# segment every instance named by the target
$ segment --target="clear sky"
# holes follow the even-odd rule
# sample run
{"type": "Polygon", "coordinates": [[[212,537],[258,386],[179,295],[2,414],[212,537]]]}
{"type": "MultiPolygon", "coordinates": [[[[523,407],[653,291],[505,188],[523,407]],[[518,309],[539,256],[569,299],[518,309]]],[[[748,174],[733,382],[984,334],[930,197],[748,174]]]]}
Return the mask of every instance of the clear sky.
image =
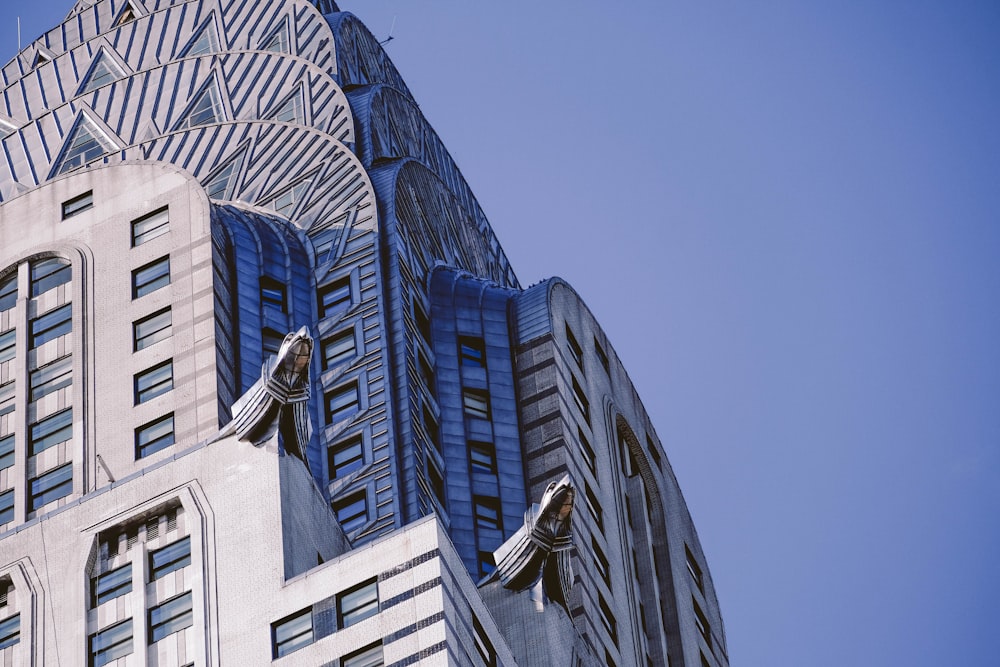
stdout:
{"type": "MultiPolygon", "coordinates": [[[[576,286],[607,331],[655,422],[690,506],[718,589],[733,667],[995,666],[1000,618],[1000,15],[997,2],[898,0],[727,2],[465,2],[342,1],[381,38],[396,24],[387,50],[473,188],[524,285],[557,274],[576,286]]],[[[25,44],[67,14],[72,0],[17,3],[25,44]]],[[[0,26],[0,61],[13,56],[17,42],[12,9],[0,26]]]]}

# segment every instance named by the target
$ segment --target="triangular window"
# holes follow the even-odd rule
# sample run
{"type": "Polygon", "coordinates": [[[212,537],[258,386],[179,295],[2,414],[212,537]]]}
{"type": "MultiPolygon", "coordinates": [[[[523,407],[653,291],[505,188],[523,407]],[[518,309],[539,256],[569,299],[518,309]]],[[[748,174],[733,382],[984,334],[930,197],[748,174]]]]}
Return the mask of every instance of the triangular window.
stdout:
{"type": "Polygon", "coordinates": [[[217,85],[214,78],[195,96],[193,101],[176,126],[175,130],[178,130],[200,126],[222,121],[224,117],[223,110],[217,85]]]}
{"type": "Polygon", "coordinates": [[[126,3],[124,7],[111,27],[118,28],[125,24],[134,20],[139,16],[135,9],[130,3],[126,3]]]}
{"type": "Polygon", "coordinates": [[[278,213],[286,217],[290,217],[301,202],[312,183],[312,180],[305,180],[288,189],[274,199],[271,203],[271,207],[278,213]]]}
{"type": "Polygon", "coordinates": [[[302,90],[300,85],[296,91],[282,102],[271,116],[271,119],[281,122],[304,123],[304,108],[302,90]]]}
{"type": "Polygon", "coordinates": [[[242,165],[246,152],[245,147],[213,175],[209,178],[204,187],[210,199],[219,200],[231,200],[234,195],[234,186],[242,169],[242,165]]]}
{"type": "Polygon", "coordinates": [[[76,121],[65,142],[63,150],[53,169],[53,175],[60,174],[83,166],[107,153],[118,149],[113,142],[85,116],[81,114],[76,121]]]}
{"type": "Polygon", "coordinates": [[[36,52],[34,60],[33,59],[32,69],[38,68],[40,66],[51,61],[51,57],[45,52],[40,48],[36,52]]]}
{"type": "Polygon", "coordinates": [[[287,19],[273,32],[261,42],[260,50],[286,53],[290,53],[289,45],[290,41],[289,36],[288,23],[287,19]]]}
{"type": "Polygon", "coordinates": [[[211,14],[209,17],[180,53],[180,57],[189,57],[212,53],[219,51],[218,39],[215,30],[213,18],[211,14]]]}
{"type": "Polygon", "coordinates": [[[101,49],[84,78],[81,84],[78,94],[83,94],[94,90],[125,76],[125,73],[114,59],[101,49]]]}

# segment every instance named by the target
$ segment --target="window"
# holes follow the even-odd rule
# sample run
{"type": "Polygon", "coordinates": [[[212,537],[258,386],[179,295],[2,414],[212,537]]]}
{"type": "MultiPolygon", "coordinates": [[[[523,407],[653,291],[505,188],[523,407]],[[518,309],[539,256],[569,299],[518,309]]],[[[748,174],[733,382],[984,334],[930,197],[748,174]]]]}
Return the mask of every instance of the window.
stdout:
{"type": "Polygon", "coordinates": [[[192,593],[190,591],[166,601],[148,611],[149,642],[154,643],[170,635],[192,626],[193,618],[192,593]]]}
{"type": "Polygon", "coordinates": [[[72,331],[71,304],[68,303],[31,320],[30,327],[30,345],[33,349],[72,331]]]}
{"type": "Polygon", "coordinates": [[[473,613],[473,638],[476,649],[483,661],[483,663],[489,667],[495,667],[497,663],[497,656],[496,651],[489,639],[486,632],[478,618],[473,613]]]}
{"type": "Polygon", "coordinates": [[[136,269],[132,273],[132,298],[136,299],[170,284],[170,266],[169,255],[136,269]]]}
{"type": "Polygon", "coordinates": [[[585,435],[582,429],[578,427],[578,435],[579,447],[587,466],[595,476],[597,476],[596,459],[596,455],[593,449],[585,435]]]}
{"type": "Polygon", "coordinates": [[[712,667],[711,664],[707,658],[704,654],[705,653],[700,653],[700,661],[701,667],[712,667]]]}
{"type": "MultiPolygon", "coordinates": [[[[102,49],[91,66],[83,81],[78,94],[82,95],[97,89],[119,78],[124,76],[119,66],[108,56],[106,52],[102,49]]],[[[127,14],[131,15],[128,7],[122,16],[127,14]]],[[[121,17],[116,23],[116,26],[121,21],[121,17]]]]}
{"type": "Polygon", "coordinates": [[[483,577],[495,571],[496,565],[494,553],[490,551],[478,551],[478,558],[479,576],[483,577]]]}
{"type": "Polygon", "coordinates": [[[440,436],[440,428],[437,421],[427,405],[424,404],[422,414],[422,424],[429,440],[436,450],[441,451],[440,436]]]}
{"type": "Polygon", "coordinates": [[[446,507],[446,489],[444,479],[441,472],[433,461],[429,460],[427,464],[428,482],[439,503],[442,507],[446,507]]]}
{"type": "Polygon", "coordinates": [[[131,222],[132,247],[136,247],[169,232],[169,222],[168,207],[163,207],[131,222]]]}
{"type": "Polygon", "coordinates": [[[616,620],[608,604],[602,594],[598,592],[598,599],[600,615],[600,619],[611,638],[616,645],[618,641],[617,634],[617,627],[616,620]]]}
{"type": "Polygon", "coordinates": [[[327,317],[346,310],[351,305],[352,299],[351,286],[349,277],[345,277],[334,282],[324,287],[319,290],[319,308],[321,317],[327,317]]]}
{"type": "Polygon", "coordinates": [[[280,350],[281,346],[284,341],[284,336],[276,330],[269,328],[262,329],[262,351],[265,357],[278,354],[280,350]]]}
{"type": "Polygon", "coordinates": [[[473,472],[480,472],[496,474],[497,470],[496,454],[494,444],[487,442],[482,442],[470,441],[469,446],[470,464],[473,472]]]}
{"type": "Polygon", "coordinates": [[[31,262],[30,269],[31,295],[35,297],[59,286],[71,282],[71,265],[69,261],[58,257],[54,257],[31,262]]]}
{"type": "Polygon", "coordinates": [[[14,519],[14,490],[10,489],[0,494],[0,525],[8,523],[14,519]]]}
{"type": "Polygon", "coordinates": [[[686,565],[690,575],[700,591],[704,592],[703,576],[702,571],[689,547],[685,544],[686,565]]]}
{"type": "Polygon", "coordinates": [[[592,547],[595,565],[599,574],[606,584],[611,588],[610,572],[609,563],[603,551],[600,547],[596,539],[592,535],[592,547]]]}
{"type": "Polygon", "coordinates": [[[303,108],[303,101],[301,88],[283,103],[273,116],[274,120],[281,122],[302,122],[304,117],[303,108]]]}
{"type": "Polygon", "coordinates": [[[72,407],[51,415],[31,425],[28,450],[28,455],[33,456],[51,447],[70,440],[72,436],[72,407]]]}
{"type": "Polygon", "coordinates": [[[282,657],[314,642],[311,606],[279,621],[272,623],[271,627],[272,633],[272,657],[276,659],[282,657]]]}
{"type": "Polygon", "coordinates": [[[346,655],[341,659],[341,667],[380,667],[384,664],[382,646],[381,641],[346,655]]]}
{"type": "Polygon", "coordinates": [[[603,532],[603,520],[601,507],[589,484],[585,483],[585,503],[591,515],[596,522],[599,529],[603,532]]]}
{"type": "Polygon", "coordinates": [[[172,335],[172,319],[170,307],[141,319],[133,323],[134,343],[134,351],[139,351],[168,338],[172,335]]]}
{"type": "Polygon", "coordinates": [[[172,368],[172,359],[134,375],[134,404],[139,405],[173,389],[172,368]]]}
{"type": "Polygon", "coordinates": [[[0,312],[7,311],[15,306],[17,298],[17,275],[16,271],[7,277],[0,280],[0,312]]]}
{"type": "Polygon", "coordinates": [[[460,357],[461,365],[471,367],[485,367],[485,352],[483,338],[463,337],[459,338],[460,357]]]}
{"type": "Polygon", "coordinates": [[[361,468],[364,464],[363,441],[362,436],[359,435],[349,440],[331,446],[328,450],[328,466],[330,478],[334,479],[342,477],[361,468]]]}
{"type": "Polygon", "coordinates": [[[479,528],[495,530],[502,530],[502,525],[499,499],[494,497],[482,496],[474,496],[474,515],[476,526],[479,528]]]}
{"type": "Polygon", "coordinates": [[[14,449],[15,443],[14,438],[14,434],[4,436],[0,437],[0,471],[14,465],[14,449]]]}
{"type": "Polygon", "coordinates": [[[72,494],[72,463],[67,463],[30,480],[30,494],[28,512],[34,511],[49,503],[72,494]]]}
{"type": "Polygon", "coordinates": [[[16,331],[12,329],[6,332],[0,333],[0,363],[13,359],[16,353],[16,331]]]}
{"type": "Polygon", "coordinates": [[[465,414],[472,417],[486,419],[490,419],[490,412],[489,395],[487,391],[483,390],[467,388],[463,390],[463,404],[465,414]]]}
{"type": "Polygon", "coordinates": [[[691,600],[695,616],[695,624],[699,632],[702,636],[708,646],[711,647],[712,643],[711,638],[711,631],[709,623],[706,617],[700,607],[696,599],[692,596],[691,600]]]}
{"type": "Polygon", "coordinates": [[[421,335],[425,342],[430,346],[431,336],[431,328],[429,319],[427,314],[420,304],[414,302],[413,310],[414,324],[415,322],[417,332],[421,335]]]}
{"type": "Polygon", "coordinates": [[[272,307],[283,313],[287,312],[287,292],[286,285],[273,278],[266,276],[260,277],[260,286],[261,302],[264,307],[272,307]]]}
{"type": "Polygon", "coordinates": [[[350,383],[334,389],[326,395],[326,414],[328,423],[333,423],[356,413],[359,409],[359,405],[358,386],[356,381],[350,383]]]}
{"type": "Polygon", "coordinates": [[[0,650],[15,645],[19,642],[19,614],[16,614],[0,621],[0,650]]]}
{"type": "Polygon", "coordinates": [[[204,54],[217,52],[219,49],[211,15],[203,24],[198,32],[184,48],[181,52],[181,56],[186,57],[191,57],[204,54]]]}
{"type": "Polygon", "coordinates": [[[137,428],[135,432],[135,456],[137,460],[153,454],[174,444],[175,440],[174,427],[174,415],[170,414],[137,428]]]}
{"type": "Polygon", "coordinates": [[[35,401],[46,395],[72,385],[72,357],[66,356],[30,372],[29,379],[30,392],[29,401],[35,401]]]}
{"type": "Polygon", "coordinates": [[[568,324],[565,324],[565,331],[569,350],[571,355],[579,368],[584,370],[583,350],[569,326],[568,324]]]}
{"type": "Polygon", "coordinates": [[[149,553],[149,565],[151,582],[159,579],[169,573],[185,567],[191,563],[190,537],[188,536],[149,553]]]}
{"type": "Polygon", "coordinates": [[[77,118],[64,145],[63,151],[52,170],[52,175],[61,174],[84,166],[88,163],[99,158],[105,153],[118,148],[94,124],[87,116],[81,113],[77,118]]]}
{"type": "Polygon", "coordinates": [[[131,563],[102,574],[92,579],[92,585],[91,604],[93,608],[108,601],[131,592],[132,588],[131,563]]]}
{"type": "Polygon", "coordinates": [[[350,495],[334,503],[333,508],[335,514],[344,531],[350,532],[363,526],[367,523],[368,517],[367,496],[364,490],[350,495]]]}
{"type": "Polygon", "coordinates": [[[89,637],[90,667],[100,667],[132,653],[132,620],[128,619],[104,629],[89,637]]]}
{"type": "Polygon", "coordinates": [[[342,593],[337,596],[338,625],[341,629],[349,627],[378,613],[379,602],[377,584],[377,580],[372,579],[342,593]]]}
{"type": "Polygon", "coordinates": [[[217,88],[217,83],[213,79],[203,89],[176,126],[175,131],[220,122],[223,118],[223,108],[217,88]]]}
{"type": "Polygon", "coordinates": [[[323,362],[323,368],[328,369],[353,357],[356,352],[356,347],[354,331],[353,329],[336,334],[322,342],[323,362]]]}
{"type": "Polygon", "coordinates": [[[601,365],[604,369],[610,376],[610,369],[608,356],[595,336],[594,341],[594,349],[601,365]]]}
{"type": "Polygon", "coordinates": [[[658,467],[662,468],[661,455],[657,446],[647,432],[646,436],[647,448],[651,456],[658,467]]]}
{"type": "Polygon", "coordinates": [[[574,376],[572,382],[573,398],[584,419],[588,424],[590,423],[589,404],[583,389],[574,376]]]}
{"type": "Polygon", "coordinates": [[[64,220],[93,207],[93,192],[89,191],[62,203],[62,219],[64,220]]]}

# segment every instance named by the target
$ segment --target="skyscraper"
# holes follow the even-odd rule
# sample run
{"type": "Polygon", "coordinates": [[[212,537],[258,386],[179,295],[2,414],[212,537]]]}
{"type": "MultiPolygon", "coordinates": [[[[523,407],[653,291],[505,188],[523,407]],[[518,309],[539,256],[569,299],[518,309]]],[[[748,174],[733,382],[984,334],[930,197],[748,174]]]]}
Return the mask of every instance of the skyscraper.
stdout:
{"type": "Polygon", "coordinates": [[[655,431],[609,341],[577,293],[558,278],[523,289],[470,188],[378,42],[357,19],[326,0],[78,0],[62,23],[30,44],[3,68],[0,179],[0,655],[2,664],[226,665],[230,664],[401,665],[728,665],[725,638],[712,580],[686,507],[655,431]]]}

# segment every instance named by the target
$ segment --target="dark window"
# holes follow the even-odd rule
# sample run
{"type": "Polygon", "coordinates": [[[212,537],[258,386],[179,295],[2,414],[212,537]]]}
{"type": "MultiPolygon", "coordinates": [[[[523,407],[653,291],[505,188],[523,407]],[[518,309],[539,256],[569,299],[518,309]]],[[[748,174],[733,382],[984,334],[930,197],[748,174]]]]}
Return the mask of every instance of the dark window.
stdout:
{"type": "Polygon", "coordinates": [[[359,435],[347,441],[335,444],[328,449],[329,474],[331,479],[340,478],[364,466],[363,438],[359,435]]]}
{"type": "Polygon", "coordinates": [[[598,358],[601,365],[610,376],[609,358],[601,345],[595,336],[594,341],[594,347],[596,355],[598,358]]]}
{"type": "Polygon", "coordinates": [[[583,389],[575,377],[573,377],[572,382],[573,398],[585,420],[588,424],[590,423],[589,404],[583,389]]]}
{"type": "Polygon", "coordinates": [[[169,232],[169,220],[168,209],[164,207],[142,217],[132,221],[131,226],[132,242],[132,246],[136,247],[169,232]]]}
{"type": "Polygon", "coordinates": [[[465,414],[472,417],[486,419],[490,419],[490,410],[489,393],[484,390],[465,388],[463,391],[463,404],[465,414]]]}
{"type": "Polygon", "coordinates": [[[333,509],[338,520],[345,532],[350,532],[365,525],[368,520],[368,515],[367,496],[364,490],[352,494],[338,501],[333,504],[333,509]]]}
{"type": "Polygon", "coordinates": [[[444,480],[442,474],[438,469],[435,463],[429,460],[427,469],[429,484],[439,503],[442,507],[446,507],[446,493],[444,480]]]}
{"type": "Polygon", "coordinates": [[[345,277],[334,282],[324,287],[319,290],[319,308],[321,317],[326,317],[346,310],[351,305],[352,299],[350,277],[345,277]]]}
{"type": "Polygon", "coordinates": [[[700,653],[700,659],[701,667],[712,667],[710,662],[704,654],[705,653],[700,653]]]}
{"type": "Polygon", "coordinates": [[[685,545],[686,564],[690,575],[700,591],[704,592],[703,576],[702,571],[689,547],[685,545]]]}
{"type": "Polygon", "coordinates": [[[72,357],[66,356],[30,372],[29,379],[30,390],[29,395],[29,401],[35,401],[46,395],[72,385],[72,357]]]}
{"type": "Polygon", "coordinates": [[[474,514],[475,522],[478,528],[498,530],[502,530],[502,523],[499,498],[484,496],[477,496],[474,496],[474,514]]]}
{"type": "Polygon", "coordinates": [[[379,607],[377,580],[373,579],[356,586],[338,595],[337,600],[338,622],[339,628],[346,628],[372,616],[378,613],[379,607]]]}
{"type": "Polygon", "coordinates": [[[153,454],[174,444],[175,440],[174,427],[174,414],[169,414],[154,421],[139,427],[135,430],[135,456],[137,460],[153,454]]]}
{"type": "Polygon", "coordinates": [[[567,323],[565,329],[568,347],[571,355],[576,363],[582,371],[584,369],[583,350],[569,326],[567,323]]]}
{"type": "Polygon", "coordinates": [[[19,642],[19,614],[16,614],[0,621],[0,650],[15,645],[19,642]]]}
{"type": "Polygon", "coordinates": [[[414,320],[417,331],[428,345],[430,345],[431,339],[431,330],[429,318],[420,304],[414,303],[413,314],[414,312],[414,320]]]}
{"type": "Polygon", "coordinates": [[[483,577],[491,573],[496,569],[496,565],[494,553],[490,551],[479,551],[478,556],[479,576],[483,577]]]}
{"type": "Polygon", "coordinates": [[[276,330],[269,328],[262,329],[262,350],[265,357],[269,355],[276,355],[279,353],[281,346],[284,341],[284,336],[276,330]]]}
{"type": "Polygon", "coordinates": [[[289,654],[298,649],[313,643],[314,639],[311,606],[281,620],[272,623],[272,657],[276,659],[289,654]]]}
{"type": "Polygon", "coordinates": [[[585,483],[585,503],[591,515],[594,519],[599,529],[603,532],[603,522],[602,509],[598,501],[589,484],[585,483]]]}
{"type": "Polygon", "coordinates": [[[14,465],[14,447],[15,445],[14,434],[0,437],[0,471],[14,465]]]}
{"type": "Polygon", "coordinates": [[[661,455],[658,447],[656,444],[648,434],[646,434],[647,447],[651,456],[658,467],[662,468],[661,455]]]}
{"type": "Polygon", "coordinates": [[[0,363],[7,361],[14,358],[16,353],[16,331],[12,329],[6,332],[0,333],[0,363]]]}
{"type": "Polygon", "coordinates": [[[71,494],[72,490],[72,463],[67,463],[30,480],[29,512],[34,511],[47,504],[71,494]]]}
{"type": "Polygon", "coordinates": [[[59,286],[71,282],[71,265],[69,261],[61,258],[54,257],[32,262],[30,266],[31,294],[35,297],[59,286]]]}
{"type": "Polygon", "coordinates": [[[0,312],[7,311],[15,306],[17,298],[17,275],[16,271],[7,277],[0,280],[0,312]]]}
{"type": "Polygon", "coordinates": [[[600,617],[602,623],[609,634],[616,646],[618,641],[617,632],[617,627],[616,620],[608,604],[602,594],[598,592],[598,598],[600,617]]]}
{"type": "Polygon", "coordinates": [[[330,368],[354,356],[356,352],[356,347],[354,330],[353,329],[336,334],[322,342],[323,365],[324,370],[330,368]]]}
{"type": "Polygon", "coordinates": [[[578,437],[580,449],[587,466],[596,477],[597,473],[596,462],[596,455],[593,449],[585,435],[582,429],[578,427],[578,437]]]}
{"type": "Polygon", "coordinates": [[[170,284],[170,264],[169,255],[134,270],[132,274],[132,298],[136,299],[170,284]]]}
{"type": "Polygon", "coordinates": [[[62,219],[64,220],[93,207],[93,192],[89,191],[62,203],[62,219]]]}
{"type": "Polygon", "coordinates": [[[134,375],[134,403],[138,405],[173,389],[172,359],[134,375]]]}
{"type": "Polygon", "coordinates": [[[440,438],[440,428],[437,421],[427,405],[423,405],[422,418],[423,426],[428,438],[437,451],[441,451],[440,438]]]}
{"type": "Polygon", "coordinates": [[[594,558],[594,562],[598,572],[610,589],[611,585],[609,563],[603,551],[600,547],[596,539],[592,536],[592,546],[594,558]]]}
{"type": "Polygon", "coordinates": [[[497,656],[496,651],[489,639],[486,632],[478,618],[473,613],[473,638],[476,649],[484,663],[489,667],[496,667],[497,661],[497,656]]]}
{"type": "Polygon", "coordinates": [[[485,353],[484,342],[482,338],[464,337],[459,337],[460,358],[462,366],[479,367],[485,367],[485,353]]]}
{"type": "Polygon", "coordinates": [[[358,383],[355,381],[336,388],[325,395],[327,423],[332,423],[346,418],[358,412],[359,406],[358,383]]]}
{"type": "Polygon", "coordinates": [[[149,642],[154,643],[172,634],[176,633],[193,625],[193,616],[192,593],[190,591],[166,601],[150,609],[148,613],[149,642]]]}
{"type": "Polygon", "coordinates": [[[72,407],[50,415],[30,426],[30,436],[28,450],[28,455],[33,456],[53,446],[70,440],[72,436],[72,407]]]}
{"type": "Polygon", "coordinates": [[[171,310],[168,308],[133,322],[134,344],[134,350],[139,351],[168,338],[172,335],[172,321],[171,310]]]}
{"type": "Polygon", "coordinates": [[[38,347],[49,341],[53,340],[72,331],[71,304],[68,303],[31,320],[30,327],[30,346],[34,348],[38,347]]]}
{"type": "Polygon", "coordinates": [[[496,452],[493,443],[485,442],[470,441],[469,446],[470,464],[473,472],[482,472],[496,474],[497,470],[496,452]]]}
{"type": "Polygon", "coordinates": [[[108,601],[131,592],[132,588],[131,563],[102,574],[92,579],[92,588],[91,605],[95,607],[108,601]]]}
{"type": "Polygon", "coordinates": [[[128,619],[99,631],[89,637],[90,667],[100,667],[132,653],[132,620],[128,619]]]}
{"type": "Polygon", "coordinates": [[[191,564],[190,537],[185,537],[161,548],[150,552],[149,556],[150,578],[152,582],[170,573],[191,564]]]}
{"type": "Polygon", "coordinates": [[[712,643],[711,638],[711,631],[709,623],[706,617],[700,607],[696,599],[692,595],[691,599],[695,617],[695,624],[699,632],[702,636],[708,646],[711,647],[712,643]]]}
{"type": "Polygon", "coordinates": [[[617,667],[612,655],[610,651],[605,647],[605,663],[607,667],[617,667]]]}
{"type": "Polygon", "coordinates": [[[0,494],[0,525],[8,523],[14,519],[14,490],[10,489],[0,494]]]}
{"type": "Polygon", "coordinates": [[[272,307],[282,312],[287,312],[287,289],[285,284],[269,276],[260,277],[260,291],[262,304],[266,307],[272,307]]]}
{"type": "Polygon", "coordinates": [[[341,667],[380,667],[384,664],[382,646],[381,641],[375,644],[367,646],[344,656],[341,661],[341,667]]]}

